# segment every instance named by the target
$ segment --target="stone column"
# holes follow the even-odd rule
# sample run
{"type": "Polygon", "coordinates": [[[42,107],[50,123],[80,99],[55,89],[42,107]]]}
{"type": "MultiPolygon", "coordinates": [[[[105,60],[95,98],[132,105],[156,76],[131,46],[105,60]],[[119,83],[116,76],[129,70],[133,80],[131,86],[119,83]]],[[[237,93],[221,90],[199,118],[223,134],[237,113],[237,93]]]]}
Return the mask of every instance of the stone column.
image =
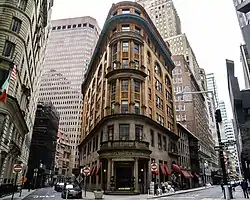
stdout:
{"type": "Polygon", "coordinates": [[[135,192],[139,192],[138,176],[138,158],[135,158],[134,166],[134,170],[135,184],[135,192]]]}
{"type": "Polygon", "coordinates": [[[149,188],[149,186],[147,180],[147,164],[145,163],[143,164],[143,168],[144,172],[143,170],[144,180],[144,193],[147,192],[147,188],[149,188]]]}
{"type": "Polygon", "coordinates": [[[142,81],[141,84],[141,91],[140,91],[142,99],[141,97],[141,104],[140,102],[141,109],[140,107],[141,111],[141,114],[144,115],[146,114],[145,100],[144,96],[145,98],[145,92],[147,93],[147,91],[145,91],[145,86],[145,82],[142,81]]]}
{"type": "Polygon", "coordinates": [[[150,158],[148,162],[147,175],[147,185],[150,186],[150,184],[152,181],[152,176],[151,167],[151,163],[150,158]]]}
{"type": "Polygon", "coordinates": [[[105,95],[105,105],[104,109],[105,108],[104,112],[104,116],[106,116],[110,114],[110,112],[107,112],[111,110],[111,109],[110,105],[111,106],[110,102],[111,94],[110,90],[111,91],[110,89],[111,87],[109,83],[106,84],[102,87],[105,87],[106,92],[105,95]],[[109,110],[106,109],[109,107],[109,110]]]}
{"type": "Polygon", "coordinates": [[[110,185],[111,169],[111,159],[108,159],[108,163],[107,176],[107,189],[109,192],[111,188],[110,185]]]}

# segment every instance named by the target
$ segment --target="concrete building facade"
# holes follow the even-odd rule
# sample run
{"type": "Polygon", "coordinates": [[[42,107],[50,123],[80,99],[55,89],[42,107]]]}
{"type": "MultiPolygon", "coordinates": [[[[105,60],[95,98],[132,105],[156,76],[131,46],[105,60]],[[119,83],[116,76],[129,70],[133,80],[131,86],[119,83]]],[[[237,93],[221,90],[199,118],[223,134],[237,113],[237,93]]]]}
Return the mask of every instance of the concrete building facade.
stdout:
{"type": "Polygon", "coordinates": [[[14,64],[16,67],[16,77],[9,81],[7,101],[6,104],[0,103],[1,138],[0,143],[0,184],[14,183],[14,174],[12,173],[13,165],[22,162],[27,170],[27,165],[35,115],[36,110],[39,85],[39,81],[42,69],[48,35],[49,22],[53,0],[38,1],[28,0],[24,0],[10,1],[0,0],[0,58],[1,80],[1,88],[7,78],[9,72],[13,70],[14,64]]]}
{"type": "Polygon", "coordinates": [[[80,145],[80,159],[81,167],[90,166],[91,170],[90,176],[87,180],[88,188],[102,188],[108,193],[146,193],[151,181],[159,183],[168,180],[179,180],[181,170],[178,164],[178,147],[177,143],[178,137],[176,126],[173,96],[173,87],[171,73],[174,66],[170,52],[150,18],[142,6],[133,2],[121,2],[112,5],[90,64],[82,90],[84,98],[82,132],[82,141],[80,145]],[[151,163],[156,163],[157,170],[151,170],[151,163]]]}
{"type": "Polygon", "coordinates": [[[61,19],[52,21],[52,29],[49,40],[46,56],[43,77],[42,75],[41,86],[39,96],[39,100],[44,102],[51,101],[54,105],[60,114],[60,120],[59,129],[63,131],[68,136],[72,151],[72,162],[70,162],[71,175],[73,169],[78,169],[79,159],[77,144],[78,146],[80,139],[82,116],[82,103],[81,84],[84,79],[85,74],[99,35],[100,30],[96,20],[90,17],[78,17],[80,18],[61,19]]]}
{"type": "Polygon", "coordinates": [[[234,117],[234,122],[233,122],[238,153],[242,171],[244,176],[244,178],[249,179],[250,177],[250,162],[249,155],[250,151],[249,124],[250,124],[249,115],[250,106],[249,102],[250,94],[250,90],[244,90],[240,91],[239,84],[237,78],[234,73],[234,62],[230,60],[226,60],[227,69],[228,83],[229,94],[233,111],[234,117]]]}
{"type": "Polygon", "coordinates": [[[142,5],[146,10],[151,19],[161,35],[164,40],[165,42],[167,38],[181,34],[181,22],[173,2],[172,0],[153,1],[151,0],[136,0],[136,2],[142,5]]]}
{"type": "Polygon", "coordinates": [[[250,57],[249,58],[250,52],[250,1],[248,0],[233,0],[234,5],[236,10],[239,23],[242,33],[243,39],[244,37],[245,44],[240,46],[241,58],[242,63],[243,67],[244,76],[245,80],[245,86],[246,88],[250,88],[250,65],[249,61],[250,57]]]}
{"type": "Polygon", "coordinates": [[[185,58],[182,54],[178,56],[171,56],[176,66],[172,72],[173,76],[173,81],[175,94],[175,99],[176,119],[186,128],[190,131],[199,139],[200,151],[200,156],[199,158],[201,171],[200,172],[201,176],[204,176],[203,181],[211,181],[211,171],[216,169],[218,165],[218,161],[217,156],[214,150],[215,141],[214,140],[210,129],[209,118],[205,96],[201,93],[194,93],[200,91],[200,87],[198,83],[193,75],[185,58]],[[203,170],[205,161],[207,161],[209,165],[209,169],[205,175],[203,170]],[[190,92],[194,92],[193,94],[188,93],[190,92]],[[209,177],[205,179],[205,176],[209,177]]]}
{"type": "Polygon", "coordinates": [[[57,139],[56,153],[55,160],[55,173],[57,182],[65,182],[66,180],[71,178],[70,170],[70,163],[72,159],[71,156],[71,147],[69,138],[63,131],[59,130],[58,132],[57,139]]]}

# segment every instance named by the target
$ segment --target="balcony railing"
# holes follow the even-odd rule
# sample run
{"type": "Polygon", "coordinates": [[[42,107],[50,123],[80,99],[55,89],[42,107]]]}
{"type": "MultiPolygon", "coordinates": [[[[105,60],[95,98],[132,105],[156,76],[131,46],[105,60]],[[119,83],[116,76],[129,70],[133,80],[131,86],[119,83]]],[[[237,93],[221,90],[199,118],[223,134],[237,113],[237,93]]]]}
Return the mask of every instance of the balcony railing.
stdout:
{"type": "Polygon", "coordinates": [[[250,12],[250,0],[241,0],[240,4],[239,5],[238,4],[236,8],[237,10],[238,11],[246,14],[246,13],[250,12]]]}
{"type": "Polygon", "coordinates": [[[123,69],[121,70],[131,69],[141,71],[145,73],[146,71],[146,70],[145,66],[141,65],[138,65],[133,62],[129,62],[131,63],[127,66],[125,67],[122,66],[122,64],[118,63],[114,66],[113,64],[113,66],[109,66],[107,69],[108,73],[115,70],[119,70],[123,69]]]}
{"type": "Polygon", "coordinates": [[[122,149],[132,149],[145,150],[149,150],[149,143],[144,141],[125,140],[114,140],[112,141],[106,141],[101,143],[100,151],[101,150],[105,150],[122,149]]]}

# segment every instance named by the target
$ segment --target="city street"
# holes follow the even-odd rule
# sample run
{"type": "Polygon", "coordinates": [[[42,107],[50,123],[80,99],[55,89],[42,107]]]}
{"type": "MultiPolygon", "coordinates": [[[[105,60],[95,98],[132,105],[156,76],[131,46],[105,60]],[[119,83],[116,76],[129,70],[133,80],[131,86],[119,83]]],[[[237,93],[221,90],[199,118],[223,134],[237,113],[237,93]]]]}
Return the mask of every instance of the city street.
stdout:
{"type": "MultiPolygon", "coordinates": [[[[156,197],[150,196],[150,199],[161,200],[176,200],[180,199],[180,200],[184,199],[191,200],[220,200],[223,198],[221,188],[220,186],[216,186],[218,187],[214,187],[198,191],[181,194],[178,194],[166,197],[156,197]]],[[[39,189],[31,194],[24,198],[22,199],[27,200],[62,200],[60,192],[56,192],[53,188],[41,188],[43,189],[39,189]]],[[[103,200],[139,200],[148,199],[148,195],[128,196],[127,196],[126,196],[105,195],[103,200]]],[[[236,190],[233,195],[234,195],[235,199],[240,200],[242,199],[242,192],[240,187],[237,187],[236,190]]],[[[92,192],[87,192],[87,198],[82,198],[85,199],[94,199],[94,196],[92,192]]],[[[0,198],[2,200],[9,200],[12,198],[8,197],[4,197],[6,198],[0,198]]],[[[20,198],[15,197],[14,200],[19,200],[20,198]]],[[[83,197],[84,195],[84,190],[83,192],[83,197]]]]}

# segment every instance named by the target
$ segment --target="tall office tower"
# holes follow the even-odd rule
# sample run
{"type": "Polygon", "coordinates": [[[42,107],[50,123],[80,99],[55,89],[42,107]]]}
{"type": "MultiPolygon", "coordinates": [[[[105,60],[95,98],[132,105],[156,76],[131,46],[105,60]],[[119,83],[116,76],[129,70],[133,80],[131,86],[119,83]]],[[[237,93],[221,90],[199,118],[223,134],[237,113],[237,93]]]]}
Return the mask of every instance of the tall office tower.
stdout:
{"type": "Polygon", "coordinates": [[[39,101],[51,101],[54,105],[60,114],[60,120],[59,129],[63,131],[69,138],[72,150],[72,160],[70,170],[78,167],[78,155],[77,146],[79,143],[81,130],[82,112],[82,102],[81,85],[90,60],[98,38],[100,30],[96,20],[91,17],[80,17],[78,18],[63,19],[52,21],[52,31],[50,36],[45,59],[44,73],[42,77],[40,92],[39,97],[39,101]]]}
{"type": "Polygon", "coordinates": [[[177,56],[171,56],[174,62],[176,67],[172,72],[175,96],[175,102],[176,118],[178,122],[179,122],[199,138],[200,150],[202,154],[200,158],[200,167],[207,161],[209,165],[210,173],[208,171],[206,174],[206,179],[204,174],[200,175],[208,182],[211,178],[211,170],[216,170],[218,161],[214,148],[215,143],[213,137],[210,127],[209,114],[207,106],[206,96],[199,92],[200,88],[198,82],[192,74],[188,64],[185,58],[186,57],[182,55],[177,56]],[[207,159],[206,156],[202,157],[202,155],[206,155],[212,159],[207,159]],[[193,91],[193,94],[188,93],[193,91]],[[198,93],[195,93],[196,90],[198,93]]]}
{"type": "Polygon", "coordinates": [[[168,38],[166,41],[169,45],[171,51],[173,55],[182,55],[184,56],[191,71],[189,72],[193,74],[195,78],[198,82],[202,90],[204,90],[205,89],[203,84],[201,82],[201,71],[195,55],[193,51],[185,34],[181,34],[176,36],[168,38]]]}
{"type": "MultiPolygon", "coordinates": [[[[228,120],[228,118],[225,103],[224,101],[220,101],[219,104],[219,109],[221,110],[221,114],[222,118],[223,128],[221,132],[221,136],[222,142],[232,141],[236,141],[235,133],[234,132],[233,120],[228,120]]],[[[239,162],[237,146],[234,144],[227,146],[227,150],[229,157],[231,171],[239,173],[239,162]]]]}
{"type": "Polygon", "coordinates": [[[181,22],[172,0],[160,0],[162,1],[154,0],[135,0],[136,2],[140,4],[145,8],[151,19],[161,35],[164,40],[165,42],[167,38],[181,34],[181,22]]]}
{"type": "Polygon", "coordinates": [[[1,75],[0,82],[1,87],[0,118],[1,137],[0,140],[0,184],[9,183],[13,183],[14,175],[12,172],[14,163],[22,162],[27,170],[27,165],[29,153],[29,148],[31,140],[37,104],[37,98],[39,86],[39,81],[43,64],[50,20],[51,8],[53,5],[53,0],[23,0],[13,1],[15,0],[6,1],[0,0],[0,71],[1,75]],[[7,90],[7,96],[5,92],[7,90]]]}
{"type": "Polygon", "coordinates": [[[218,108],[219,104],[218,91],[215,77],[214,73],[208,73],[210,74],[206,74],[207,85],[207,89],[208,91],[212,91],[213,93],[213,97],[211,93],[209,94],[210,98],[213,98],[215,103],[215,108],[218,108]]]}
{"type": "MultiPolygon", "coordinates": [[[[106,192],[113,193],[120,192],[134,194],[146,192],[152,181],[160,183],[166,181],[171,174],[170,167],[172,167],[173,171],[179,173],[177,145],[178,137],[173,100],[173,89],[171,72],[174,66],[169,49],[150,19],[143,7],[133,2],[125,1],[113,5],[109,13],[103,30],[92,58],[90,64],[82,90],[84,98],[82,132],[82,141],[79,146],[81,167],[90,165],[92,174],[86,183],[93,189],[102,187],[106,192]],[[153,161],[160,167],[158,173],[152,176],[151,165],[153,161]]],[[[175,181],[180,182],[181,173],[175,181]]]]}
{"type": "Polygon", "coordinates": [[[235,8],[237,13],[238,19],[242,33],[245,43],[245,44],[240,46],[241,58],[242,63],[243,65],[243,69],[245,82],[245,86],[246,88],[250,88],[250,61],[249,63],[250,57],[249,58],[250,52],[250,1],[248,0],[233,0],[235,8]]]}

